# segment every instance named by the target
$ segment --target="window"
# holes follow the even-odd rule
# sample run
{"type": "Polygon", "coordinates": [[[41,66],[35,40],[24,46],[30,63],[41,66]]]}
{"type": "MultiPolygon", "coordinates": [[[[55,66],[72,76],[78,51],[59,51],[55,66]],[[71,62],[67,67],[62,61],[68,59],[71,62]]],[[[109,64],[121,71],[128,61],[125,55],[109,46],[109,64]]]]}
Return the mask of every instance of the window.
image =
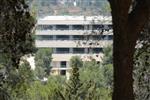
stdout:
{"type": "Polygon", "coordinates": [[[60,70],[60,75],[66,75],[66,70],[60,70]]]}
{"type": "Polygon", "coordinates": [[[108,25],[109,29],[112,29],[112,25],[108,25]]]}
{"type": "Polygon", "coordinates": [[[36,38],[38,40],[53,40],[53,36],[51,35],[37,35],[36,38]]]}
{"type": "Polygon", "coordinates": [[[82,25],[73,25],[72,28],[73,26],[73,30],[84,30],[84,26],[82,25]]]}
{"type": "Polygon", "coordinates": [[[73,53],[84,53],[84,48],[73,48],[73,53]]]}
{"type": "Polygon", "coordinates": [[[102,48],[94,48],[92,49],[93,53],[98,53],[102,52],[102,48]]]}
{"type": "Polygon", "coordinates": [[[69,40],[69,36],[67,35],[58,35],[57,37],[56,35],[56,40],[69,40]]]}
{"type": "Polygon", "coordinates": [[[52,30],[53,26],[52,28],[52,25],[38,25],[37,28],[37,30],[52,30]]]}
{"type": "Polygon", "coordinates": [[[73,40],[83,40],[84,38],[84,36],[80,35],[74,35],[73,38],[73,40]]]}
{"type": "Polygon", "coordinates": [[[101,40],[102,39],[102,35],[93,35],[93,39],[96,40],[101,40]]]}
{"type": "Polygon", "coordinates": [[[69,25],[56,25],[56,30],[69,30],[69,25]]]}
{"type": "Polygon", "coordinates": [[[56,53],[62,54],[65,53],[69,53],[69,48],[56,48],[56,53]]]}
{"type": "Polygon", "coordinates": [[[93,25],[93,30],[98,30],[103,28],[103,26],[101,25],[93,25]]]}
{"type": "Polygon", "coordinates": [[[66,61],[61,61],[60,66],[62,68],[66,68],[66,61]]]}
{"type": "Polygon", "coordinates": [[[112,40],[113,39],[113,35],[104,35],[101,37],[105,40],[112,40]]]}

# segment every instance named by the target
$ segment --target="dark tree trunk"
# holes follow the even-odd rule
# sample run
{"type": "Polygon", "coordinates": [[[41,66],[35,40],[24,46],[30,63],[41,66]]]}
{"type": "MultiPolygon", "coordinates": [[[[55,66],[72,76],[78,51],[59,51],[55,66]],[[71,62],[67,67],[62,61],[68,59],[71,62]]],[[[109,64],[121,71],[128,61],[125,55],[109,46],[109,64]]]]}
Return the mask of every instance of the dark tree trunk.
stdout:
{"type": "MultiPolygon", "coordinates": [[[[132,100],[134,99],[133,90],[133,85],[132,87],[133,81],[132,77],[133,63],[133,58],[134,50],[134,46],[131,46],[130,42],[129,44],[128,36],[125,34],[130,32],[127,31],[127,27],[122,24],[121,25],[125,27],[123,28],[117,26],[121,26],[119,25],[114,26],[114,37],[113,54],[114,58],[113,62],[114,66],[114,87],[113,100],[132,100]]],[[[116,20],[117,22],[119,21],[117,20],[116,20]]]]}
{"type": "Polygon", "coordinates": [[[138,0],[136,3],[135,7],[131,10],[132,0],[109,0],[111,6],[112,12],[113,25],[114,35],[113,53],[114,75],[114,85],[113,96],[113,100],[134,100],[133,85],[132,70],[133,72],[133,58],[136,42],[139,36],[139,34],[147,20],[148,20],[149,9],[149,5],[146,2],[148,1],[144,0],[138,0]]]}

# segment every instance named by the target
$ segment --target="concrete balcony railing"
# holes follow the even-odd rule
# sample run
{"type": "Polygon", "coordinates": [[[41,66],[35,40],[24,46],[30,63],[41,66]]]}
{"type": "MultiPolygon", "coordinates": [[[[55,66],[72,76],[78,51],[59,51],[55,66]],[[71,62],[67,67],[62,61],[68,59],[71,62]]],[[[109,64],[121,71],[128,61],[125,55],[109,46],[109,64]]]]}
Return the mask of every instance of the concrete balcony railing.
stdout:
{"type": "Polygon", "coordinates": [[[102,48],[107,46],[111,44],[112,44],[113,41],[112,40],[108,40],[94,41],[89,42],[91,41],[74,40],[37,40],[35,41],[36,47],[43,47],[58,48],[56,47],[61,48],[74,48],[72,47],[77,48],[81,48],[81,47],[85,48],[89,48],[92,47],[90,48],[95,47],[102,47],[102,48]]]}
{"type": "MultiPolygon", "coordinates": [[[[103,53],[98,53],[100,54],[52,54],[52,59],[53,57],[52,61],[54,62],[58,62],[62,61],[63,58],[64,61],[68,61],[69,62],[72,57],[75,56],[80,56],[83,61],[90,61],[91,59],[95,59],[97,61],[101,61],[103,56],[103,53]]],[[[57,66],[59,65],[55,65],[53,66],[57,66]]]]}

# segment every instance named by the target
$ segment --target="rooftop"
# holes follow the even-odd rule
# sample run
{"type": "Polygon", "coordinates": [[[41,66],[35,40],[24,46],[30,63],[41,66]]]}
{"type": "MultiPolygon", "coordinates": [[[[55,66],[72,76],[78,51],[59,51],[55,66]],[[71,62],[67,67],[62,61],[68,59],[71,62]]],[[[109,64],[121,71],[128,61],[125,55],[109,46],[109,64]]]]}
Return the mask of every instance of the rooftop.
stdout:
{"type": "Polygon", "coordinates": [[[104,24],[110,24],[112,23],[112,19],[111,16],[47,16],[43,18],[39,18],[38,20],[38,24],[91,24],[91,23],[95,24],[99,23],[104,24]]]}

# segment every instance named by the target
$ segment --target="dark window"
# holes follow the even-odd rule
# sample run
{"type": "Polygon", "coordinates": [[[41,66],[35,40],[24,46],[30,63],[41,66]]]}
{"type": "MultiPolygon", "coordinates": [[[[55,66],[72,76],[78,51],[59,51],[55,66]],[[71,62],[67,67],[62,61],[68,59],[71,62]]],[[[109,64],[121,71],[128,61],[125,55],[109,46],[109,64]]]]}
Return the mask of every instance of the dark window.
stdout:
{"type": "Polygon", "coordinates": [[[113,35],[104,35],[101,37],[105,40],[112,40],[113,39],[113,35]]]}
{"type": "Polygon", "coordinates": [[[101,25],[93,25],[93,30],[98,30],[103,28],[103,26],[101,25]]]}
{"type": "Polygon", "coordinates": [[[103,28],[105,31],[109,31],[110,29],[108,25],[104,25],[103,28]]]}
{"type": "Polygon", "coordinates": [[[73,26],[73,30],[84,30],[84,26],[82,25],[73,25],[72,28],[73,26]]]}
{"type": "Polygon", "coordinates": [[[84,53],[84,48],[73,48],[73,53],[84,53]]]}
{"type": "Polygon", "coordinates": [[[102,48],[94,48],[92,49],[93,53],[98,53],[102,52],[102,48]]]}
{"type": "Polygon", "coordinates": [[[55,39],[60,40],[69,40],[69,36],[67,35],[59,35],[55,37],[57,38],[55,39]]]}
{"type": "Polygon", "coordinates": [[[97,64],[100,64],[100,61],[97,61],[97,64]]]}
{"type": "Polygon", "coordinates": [[[66,75],[66,70],[60,70],[60,75],[66,75]]]}
{"type": "Polygon", "coordinates": [[[108,25],[109,29],[112,29],[112,25],[108,25]]]}
{"type": "Polygon", "coordinates": [[[69,25],[56,25],[56,30],[69,30],[69,25]]]}
{"type": "Polygon", "coordinates": [[[61,61],[61,63],[60,64],[62,65],[60,65],[62,69],[63,68],[66,68],[66,61],[61,61]]]}
{"type": "Polygon", "coordinates": [[[38,40],[53,40],[53,36],[51,35],[37,35],[36,38],[38,40]]]}
{"type": "Polygon", "coordinates": [[[37,30],[52,30],[53,26],[52,28],[52,25],[38,25],[37,28],[37,30]]]}
{"type": "Polygon", "coordinates": [[[93,39],[96,40],[101,40],[102,39],[102,35],[93,35],[93,39]]]}
{"type": "Polygon", "coordinates": [[[74,35],[73,38],[73,40],[83,40],[84,36],[78,35],[74,35]]]}
{"type": "Polygon", "coordinates": [[[69,53],[69,48],[56,48],[56,53],[61,53],[59,54],[64,53],[69,53]]]}

